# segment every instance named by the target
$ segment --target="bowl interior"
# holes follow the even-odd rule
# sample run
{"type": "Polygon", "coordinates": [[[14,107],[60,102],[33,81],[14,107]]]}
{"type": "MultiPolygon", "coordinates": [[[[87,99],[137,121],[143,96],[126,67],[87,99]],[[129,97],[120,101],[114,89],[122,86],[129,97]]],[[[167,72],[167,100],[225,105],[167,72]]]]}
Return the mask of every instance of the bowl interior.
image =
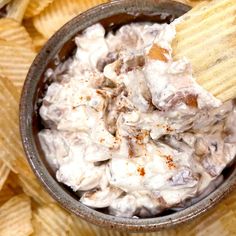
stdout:
{"type": "MultiPolygon", "coordinates": [[[[76,45],[74,39],[78,35],[86,28],[92,24],[90,24],[79,31],[68,40],[64,44],[59,50],[56,54],[48,63],[45,67],[43,73],[42,72],[37,85],[37,91],[34,96],[33,103],[34,106],[32,123],[33,121],[32,129],[35,143],[40,155],[40,157],[50,174],[53,176],[55,175],[53,170],[51,169],[46,160],[44,154],[42,150],[39,142],[38,135],[39,131],[43,129],[44,127],[39,116],[39,109],[42,103],[42,98],[44,97],[48,87],[53,81],[49,78],[48,78],[46,73],[48,69],[55,69],[59,63],[63,62],[73,55],[76,49],[76,45]]],[[[134,22],[150,22],[165,23],[169,23],[179,16],[179,14],[175,15],[167,12],[161,13],[148,12],[146,13],[144,12],[140,14],[128,13],[118,13],[109,17],[95,21],[95,23],[100,22],[98,23],[102,24],[106,31],[106,34],[111,31],[115,33],[121,26],[134,22]]],[[[63,184],[60,185],[66,189],[63,184]]]]}
{"type": "MultiPolygon", "coordinates": [[[[43,127],[38,111],[48,86],[52,81],[45,75],[48,68],[54,69],[60,63],[72,56],[76,48],[74,38],[86,28],[98,22],[102,24],[106,30],[106,32],[115,31],[121,26],[133,22],[149,22],[168,23],[182,15],[190,9],[188,6],[170,1],[140,0],[134,0],[128,1],[122,0],[99,6],[88,11],[78,16],[68,23],[51,38],[36,58],[30,69],[23,89],[20,108],[20,118],[21,132],[23,143],[28,160],[33,170],[48,191],[62,206],[83,218],[91,222],[99,225],[117,229],[139,231],[151,231],[179,223],[183,222],[205,211],[215,202],[223,196],[214,191],[215,195],[208,196],[208,202],[207,198],[198,203],[180,212],[176,213],[167,211],[162,216],[146,219],[130,219],[120,218],[108,215],[105,208],[100,212],[85,206],[78,201],[79,197],[71,190],[63,184],[58,183],[55,178],[55,174],[48,164],[40,145],[38,137],[38,133],[43,127]]],[[[231,178],[233,183],[232,175],[235,179],[235,172],[233,166],[225,171],[225,179],[231,178]]],[[[226,185],[222,193],[229,191],[226,185]]]]}
{"type": "MultiPolygon", "coordinates": [[[[33,117],[32,121],[33,123],[32,128],[34,140],[41,160],[46,167],[51,176],[55,177],[55,173],[48,164],[39,142],[38,135],[39,131],[43,129],[44,127],[39,116],[39,109],[41,105],[43,96],[44,97],[48,87],[52,81],[46,75],[47,68],[54,69],[59,63],[63,62],[67,59],[72,56],[76,48],[74,37],[79,34],[84,30],[80,30],[67,41],[45,67],[44,71],[41,75],[37,85],[37,91],[34,97],[33,104],[34,104],[33,117]]],[[[103,25],[107,33],[111,31],[115,32],[119,28],[124,25],[133,22],[148,22],[169,23],[179,16],[168,12],[160,13],[148,12],[146,13],[144,12],[140,14],[128,13],[118,13],[107,18],[96,21],[103,25]]],[[[76,199],[79,199],[77,195],[70,189],[63,184],[59,183],[60,186],[72,196],[76,199]]]]}

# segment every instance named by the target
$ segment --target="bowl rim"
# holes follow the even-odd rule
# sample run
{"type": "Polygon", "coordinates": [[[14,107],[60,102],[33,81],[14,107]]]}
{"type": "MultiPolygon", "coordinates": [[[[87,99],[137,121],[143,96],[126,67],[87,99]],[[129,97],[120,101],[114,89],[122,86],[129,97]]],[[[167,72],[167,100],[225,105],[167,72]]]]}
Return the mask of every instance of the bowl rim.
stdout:
{"type": "Polygon", "coordinates": [[[118,0],[96,6],[77,16],[68,22],[53,35],[48,41],[38,54],[32,64],[27,75],[23,88],[20,101],[20,110],[19,117],[21,138],[27,159],[34,173],[47,191],[62,207],[85,220],[97,225],[109,228],[123,231],[146,232],[156,231],[168,227],[174,226],[190,220],[199,215],[204,213],[218,202],[234,188],[236,184],[236,170],[234,170],[227,180],[221,184],[218,188],[203,199],[191,206],[183,210],[169,215],[143,219],[127,218],[116,217],[111,215],[105,214],[88,207],[76,200],[61,188],[58,183],[50,174],[40,159],[38,151],[35,144],[32,132],[32,125],[33,99],[41,74],[44,70],[49,61],[53,58],[63,45],[67,41],[71,38],[75,31],[71,32],[71,28],[78,28],[78,22],[82,22],[81,25],[85,24],[91,17],[99,13],[108,16],[111,10],[117,8],[121,11],[126,11],[128,8],[132,13],[132,9],[138,6],[143,9],[148,9],[147,3],[155,4],[162,7],[166,4],[172,4],[187,11],[191,8],[186,5],[169,0],[118,0]],[[57,42],[63,36],[63,42],[57,42]]]}

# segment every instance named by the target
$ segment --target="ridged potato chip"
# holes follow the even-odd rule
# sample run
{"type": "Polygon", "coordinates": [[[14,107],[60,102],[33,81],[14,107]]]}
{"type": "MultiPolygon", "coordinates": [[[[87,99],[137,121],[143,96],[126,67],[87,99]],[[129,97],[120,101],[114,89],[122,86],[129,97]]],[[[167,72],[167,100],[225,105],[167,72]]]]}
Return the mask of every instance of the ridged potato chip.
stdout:
{"type": "Polygon", "coordinates": [[[23,194],[22,194],[12,198],[1,206],[0,209],[0,235],[5,236],[24,236],[29,235],[33,233],[33,229],[31,221],[32,215],[30,198],[23,194]]]}
{"type": "Polygon", "coordinates": [[[51,3],[54,1],[52,0],[31,0],[28,5],[25,13],[24,18],[30,18],[37,15],[43,10],[51,3]]]}
{"type": "Polygon", "coordinates": [[[40,204],[47,204],[55,202],[50,196],[44,189],[40,184],[39,182],[33,174],[34,173],[30,173],[28,176],[24,175],[19,175],[19,184],[22,188],[25,193],[29,196],[33,198],[34,200],[40,204]]]}
{"type": "Polygon", "coordinates": [[[11,171],[9,174],[7,179],[4,185],[5,187],[5,185],[9,187],[10,189],[11,187],[11,190],[15,192],[15,196],[16,194],[20,194],[24,192],[23,191],[19,184],[18,175],[11,171]]]}
{"type": "Polygon", "coordinates": [[[4,156],[0,156],[1,160],[6,163],[9,168],[13,171],[24,174],[28,174],[32,172],[29,170],[28,164],[25,158],[19,134],[18,117],[18,110],[19,94],[15,88],[9,80],[1,76],[0,81],[0,104],[5,104],[0,107],[0,121],[1,127],[0,131],[1,149],[5,154],[4,156]]]}
{"type": "MultiPolygon", "coordinates": [[[[1,160],[0,161],[0,191],[1,191],[4,184],[7,179],[10,172],[10,170],[8,166],[1,160]]],[[[1,156],[1,152],[0,154],[1,156]]]]}
{"type": "Polygon", "coordinates": [[[35,37],[33,41],[34,47],[35,45],[36,52],[39,52],[43,46],[44,46],[47,41],[47,39],[46,39],[41,35],[39,35],[35,37]]]}
{"type": "Polygon", "coordinates": [[[36,220],[33,213],[32,226],[33,224],[34,234],[33,232],[32,236],[43,236],[47,235],[49,236],[48,232],[47,232],[41,223],[42,222],[38,222],[37,219],[36,220]]]}
{"type": "Polygon", "coordinates": [[[92,1],[86,0],[56,0],[46,8],[46,9],[33,19],[34,24],[36,29],[46,38],[48,38],[53,34],[63,25],[77,15],[82,12],[93,6],[97,5],[101,3],[107,2],[107,0],[90,0],[92,1]]]}
{"type": "Polygon", "coordinates": [[[40,185],[38,181],[28,166],[28,164],[24,156],[18,131],[18,107],[19,95],[15,88],[10,81],[5,78],[0,78],[0,89],[2,92],[0,95],[0,103],[5,105],[0,107],[0,111],[2,115],[0,118],[0,122],[2,126],[0,130],[0,138],[3,142],[3,151],[5,150],[8,155],[6,156],[7,158],[2,157],[4,162],[10,166],[13,171],[19,173],[19,180],[18,184],[21,186],[25,193],[34,198],[34,200],[42,204],[47,204],[54,201],[44,190],[40,185]]]}
{"type": "Polygon", "coordinates": [[[57,205],[55,204],[48,204],[50,205],[39,206],[34,210],[33,215],[33,219],[34,235],[40,235],[45,236],[43,235],[57,236],[59,235],[64,236],[68,235],[68,234],[73,223],[71,216],[71,215],[57,205]]]}
{"type": "Polygon", "coordinates": [[[0,69],[5,76],[10,79],[13,83],[18,89],[20,92],[22,87],[30,66],[36,55],[34,51],[22,46],[17,45],[12,42],[8,42],[1,40],[0,43],[0,69]]]}
{"type": "Polygon", "coordinates": [[[6,18],[1,18],[0,21],[0,39],[7,41],[12,42],[18,45],[26,47],[30,49],[34,50],[33,42],[25,28],[16,21],[14,19],[6,18]]]}
{"type": "Polygon", "coordinates": [[[24,20],[23,24],[33,41],[33,45],[34,45],[36,51],[38,52],[46,42],[47,41],[47,37],[46,39],[41,33],[39,33],[33,24],[32,19],[26,19],[28,20],[24,20]]]}
{"type": "Polygon", "coordinates": [[[7,16],[8,18],[12,18],[19,22],[21,22],[24,16],[27,6],[30,1],[31,0],[12,0],[9,4],[7,10],[7,16]]]}
{"type": "MultiPolygon", "coordinates": [[[[4,162],[10,169],[12,172],[17,173],[18,173],[18,172],[15,165],[14,166],[14,161],[12,160],[13,158],[11,157],[12,153],[10,153],[10,151],[4,146],[4,142],[3,141],[1,145],[0,148],[1,146],[0,160],[4,162]],[[9,157],[11,158],[8,158],[9,157]]],[[[2,137],[2,134],[0,134],[0,137],[2,137]]]]}
{"type": "MultiPolygon", "coordinates": [[[[91,236],[95,235],[108,236],[127,236],[131,234],[123,232],[122,233],[114,230],[108,230],[104,228],[94,225],[83,220],[74,215],[72,215],[72,217],[73,223],[71,227],[68,235],[71,236],[91,236]]],[[[137,236],[139,235],[138,233],[137,236]]],[[[167,235],[170,236],[172,235],[167,235]]]]}
{"type": "Polygon", "coordinates": [[[205,6],[200,7],[192,13],[192,11],[189,12],[182,17],[183,20],[176,26],[177,34],[173,44],[174,51],[173,51],[175,59],[179,59],[185,57],[191,61],[194,75],[198,83],[218,98],[224,101],[236,97],[236,72],[235,68],[236,54],[236,42],[235,38],[236,32],[236,2],[229,0],[216,0],[205,6]]]}
{"type": "Polygon", "coordinates": [[[205,70],[198,74],[197,79],[198,83],[202,85],[204,88],[210,92],[219,99],[223,101],[227,101],[228,100],[236,97],[236,57],[232,58],[227,58],[218,64],[213,65],[205,70]]]}
{"type": "MultiPolygon", "coordinates": [[[[70,229],[69,236],[76,236],[78,235],[83,236],[96,235],[97,232],[98,234],[99,229],[94,229],[95,226],[92,225],[82,220],[75,216],[72,216],[73,223],[71,228],[70,229]]],[[[105,232],[104,236],[108,235],[105,232]]]]}
{"type": "MultiPolygon", "coordinates": [[[[11,138],[16,134],[14,133],[8,129],[4,129],[3,131],[1,128],[0,137],[1,138],[7,137],[5,136],[9,134],[10,138],[7,138],[4,143],[3,150],[8,154],[6,159],[0,159],[5,162],[13,172],[18,173],[24,174],[28,174],[31,172],[29,168],[28,164],[25,159],[22,149],[19,145],[19,138],[17,142],[17,138],[15,139],[11,138]]],[[[4,123],[2,122],[3,125],[9,125],[9,123],[4,123]]]]}
{"type": "Polygon", "coordinates": [[[21,188],[18,183],[18,179],[17,175],[12,172],[10,172],[7,179],[4,184],[1,191],[0,192],[0,206],[2,205],[13,197],[14,196],[23,193],[22,189],[21,188]]]}
{"type": "Polygon", "coordinates": [[[0,192],[0,206],[2,205],[15,195],[16,195],[16,194],[9,186],[5,184],[0,192]]]}

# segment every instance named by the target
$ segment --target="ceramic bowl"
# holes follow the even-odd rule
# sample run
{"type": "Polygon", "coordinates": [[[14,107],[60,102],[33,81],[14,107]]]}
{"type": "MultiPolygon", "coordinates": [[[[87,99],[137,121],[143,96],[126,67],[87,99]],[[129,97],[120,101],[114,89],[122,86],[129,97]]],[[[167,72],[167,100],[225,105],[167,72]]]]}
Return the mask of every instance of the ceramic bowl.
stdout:
{"type": "Polygon", "coordinates": [[[125,24],[132,22],[146,21],[155,22],[170,22],[187,12],[191,8],[180,3],[166,0],[120,0],[97,6],[79,15],[66,24],[52,36],[37,56],[32,65],[27,76],[22,93],[20,108],[20,129],[25,152],[32,169],[39,180],[53,198],[64,208],[82,218],[92,223],[106,227],[120,230],[141,232],[154,231],[183,223],[205,212],[214,205],[234,187],[236,180],[236,169],[233,167],[227,169],[224,174],[225,180],[217,189],[202,200],[188,208],[178,212],[167,212],[157,217],[143,219],[125,218],[116,217],[108,214],[104,211],[99,211],[90,208],[80,203],[79,198],[74,192],[64,185],[56,181],[55,174],[47,163],[39,143],[38,137],[38,133],[43,127],[41,123],[38,111],[41,99],[44,96],[47,86],[52,82],[45,79],[45,71],[49,68],[53,68],[57,65],[58,61],[64,61],[72,54],[75,49],[74,37],[82,31],[95,23],[99,22],[105,27],[106,31],[115,30],[125,24]]]}

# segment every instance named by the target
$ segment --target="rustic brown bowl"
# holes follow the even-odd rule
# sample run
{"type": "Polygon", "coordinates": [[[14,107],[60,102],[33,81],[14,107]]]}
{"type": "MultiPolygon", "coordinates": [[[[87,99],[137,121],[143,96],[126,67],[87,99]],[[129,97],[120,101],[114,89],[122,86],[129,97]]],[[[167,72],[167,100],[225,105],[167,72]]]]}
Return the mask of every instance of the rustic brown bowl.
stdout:
{"type": "Polygon", "coordinates": [[[100,22],[107,30],[115,30],[122,25],[127,23],[141,21],[164,22],[169,22],[187,12],[190,8],[185,5],[171,1],[165,0],[121,0],[98,6],[83,13],[75,18],[65,25],[51,37],[34,61],[30,69],[25,82],[22,94],[20,108],[20,129],[24,148],[29,162],[35,174],[52,197],[66,209],[80,217],[92,223],[110,228],[121,230],[141,232],[154,231],[185,222],[205,212],[214,205],[228,193],[232,189],[236,182],[236,171],[233,166],[225,171],[225,180],[217,189],[202,200],[195,204],[179,212],[172,213],[168,212],[160,216],[144,219],[123,218],[112,216],[103,212],[92,209],[79,202],[79,198],[72,190],[56,181],[55,175],[47,163],[40,146],[37,133],[43,128],[38,114],[38,109],[41,99],[44,95],[47,87],[50,82],[44,76],[47,68],[54,68],[58,62],[66,60],[73,52],[75,48],[74,37],[83,30],[94,23],[100,22]]]}

